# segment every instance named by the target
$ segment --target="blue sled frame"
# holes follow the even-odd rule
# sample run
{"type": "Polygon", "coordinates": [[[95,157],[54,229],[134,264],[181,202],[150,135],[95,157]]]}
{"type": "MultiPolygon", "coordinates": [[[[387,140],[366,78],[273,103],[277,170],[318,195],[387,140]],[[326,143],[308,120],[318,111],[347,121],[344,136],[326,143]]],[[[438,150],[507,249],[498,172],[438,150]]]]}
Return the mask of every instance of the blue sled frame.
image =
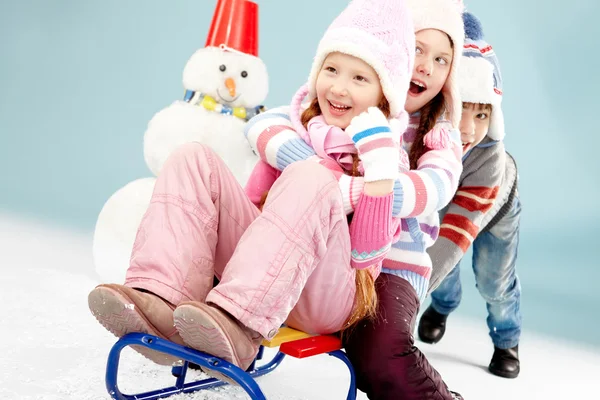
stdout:
{"type": "MultiPolygon", "coordinates": [[[[269,363],[256,368],[256,361],[262,359],[264,348],[261,346],[256,359],[246,372],[224,360],[172,342],[148,334],[138,333],[130,333],[119,339],[111,349],[108,359],[105,381],[108,392],[113,400],[152,400],[164,398],[177,394],[186,393],[228,385],[229,383],[213,378],[184,383],[190,361],[204,368],[211,369],[229,377],[241,386],[253,400],[266,400],[266,397],[254,379],[272,371],[285,359],[285,354],[279,351],[269,363]],[[172,373],[176,378],[175,386],[137,394],[125,394],[120,391],[117,384],[117,379],[121,350],[130,345],[142,346],[180,358],[184,361],[182,365],[173,366],[172,373]]],[[[350,386],[346,400],[356,400],[357,393],[355,376],[353,368],[344,351],[336,350],[328,353],[328,354],[343,361],[349,370],[350,374],[350,386]]]]}

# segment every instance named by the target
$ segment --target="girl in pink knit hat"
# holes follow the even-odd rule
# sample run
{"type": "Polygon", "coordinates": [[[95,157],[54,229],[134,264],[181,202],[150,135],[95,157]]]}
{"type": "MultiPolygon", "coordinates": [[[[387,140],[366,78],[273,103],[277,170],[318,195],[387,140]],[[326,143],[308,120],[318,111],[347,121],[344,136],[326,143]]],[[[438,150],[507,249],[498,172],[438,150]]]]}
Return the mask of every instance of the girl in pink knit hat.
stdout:
{"type": "MultiPolygon", "coordinates": [[[[358,385],[372,399],[444,399],[461,398],[458,394],[450,392],[438,373],[415,346],[412,334],[420,305],[426,294],[431,273],[432,262],[426,251],[437,239],[439,231],[438,212],[448,204],[457,187],[458,179],[462,171],[460,135],[457,130],[460,119],[461,103],[455,77],[463,45],[462,3],[451,0],[407,0],[416,38],[415,55],[409,86],[403,89],[404,109],[411,115],[407,129],[403,113],[393,114],[390,123],[392,133],[397,129],[403,132],[399,148],[401,168],[397,176],[378,176],[374,182],[370,171],[371,159],[360,152],[367,147],[358,141],[344,142],[335,128],[323,123],[327,118],[328,107],[341,112],[338,102],[329,102],[322,113],[318,87],[314,78],[328,50],[343,52],[344,45],[335,46],[332,38],[343,40],[346,31],[341,28],[337,36],[328,31],[320,44],[306,90],[301,89],[294,98],[291,108],[274,109],[249,122],[246,129],[248,139],[264,162],[262,169],[286,170],[298,160],[311,159],[329,167],[336,173],[346,212],[350,217],[351,261],[359,270],[366,267],[374,277],[378,277],[374,297],[368,280],[357,286],[368,300],[375,298],[381,303],[375,311],[394,309],[394,314],[367,319],[345,333],[346,350],[357,371],[358,385]],[[375,181],[382,190],[375,197],[370,190],[375,181]],[[390,207],[385,209],[382,200],[392,192],[390,207]],[[335,171],[341,164],[345,173],[335,171]],[[306,95],[308,101],[301,105],[301,100],[306,95]],[[358,165],[350,164],[358,159],[358,165]]],[[[265,187],[250,187],[246,189],[258,201],[265,187]]],[[[381,164],[393,160],[388,153],[380,152],[377,161],[381,164]]],[[[353,130],[354,119],[346,131],[353,130]]],[[[400,61],[384,61],[400,65],[400,61]]],[[[377,131],[371,126],[367,131],[377,131]]]]}
{"type": "MultiPolygon", "coordinates": [[[[209,148],[196,142],[182,146],[169,157],[157,179],[150,205],[139,227],[124,285],[104,283],[90,292],[88,302],[92,313],[105,328],[119,337],[131,332],[146,332],[217,356],[245,370],[253,361],[263,338],[273,338],[282,324],[315,334],[335,333],[374,313],[376,302],[374,280],[391,245],[400,232],[400,218],[391,216],[402,208],[392,190],[400,172],[408,169],[407,155],[400,145],[400,136],[409,122],[404,106],[415,55],[414,29],[404,0],[353,0],[332,24],[319,46],[308,84],[294,99],[295,112],[285,126],[274,126],[269,118],[253,118],[252,126],[266,129],[259,148],[274,133],[301,135],[322,157],[295,162],[280,173],[263,163],[256,165],[245,193],[221,159],[209,148]],[[339,187],[346,175],[361,175],[362,187],[353,202],[354,217],[348,222],[347,197],[339,187]],[[260,197],[268,191],[264,205],[259,204],[260,197]],[[300,105],[306,95],[309,105],[300,105]]],[[[168,365],[177,360],[145,348],[135,349],[155,362],[168,365]]],[[[450,174],[439,182],[451,188],[462,164],[443,161],[450,174]]],[[[448,148],[429,160],[435,164],[455,155],[448,148]]],[[[433,197],[431,211],[446,199],[433,197]]]]}

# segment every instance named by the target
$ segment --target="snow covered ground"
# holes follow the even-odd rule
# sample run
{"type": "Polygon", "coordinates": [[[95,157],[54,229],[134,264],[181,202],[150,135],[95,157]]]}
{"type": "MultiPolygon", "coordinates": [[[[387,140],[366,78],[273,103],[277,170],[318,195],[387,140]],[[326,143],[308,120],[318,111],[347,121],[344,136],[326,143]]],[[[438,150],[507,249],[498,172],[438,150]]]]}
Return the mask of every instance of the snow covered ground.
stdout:
{"type": "MultiPolygon", "coordinates": [[[[82,234],[0,214],[0,328],[0,399],[62,399],[92,400],[109,399],[104,386],[105,364],[108,352],[115,339],[98,324],[88,311],[86,295],[99,281],[94,271],[91,254],[92,234],[82,234]]],[[[510,380],[494,377],[486,371],[492,351],[484,323],[455,316],[444,340],[438,346],[420,345],[434,365],[442,374],[451,388],[460,392],[467,399],[565,399],[591,398],[600,369],[600,350],[551,339],[526,331],[523,335],[521,345],[522,371],[519,378],[510,380]]],[[[288,358],[272,373],[258,380],[268,399],[293,400],[344,399],[349,378],[341,362],[328,356],[320,356],[304,361],[288,358]]],[[[124,392],[142,391],[172,384],[169,368],[156,366],[128,348],[123,354],[119,385],[124,392]]],[[[176,400],[246,399],[245,394],[238,388],[230,387],[171,397],[176,400]]],[[[367,399],[363,393],[358,399],[367,399]]]]}

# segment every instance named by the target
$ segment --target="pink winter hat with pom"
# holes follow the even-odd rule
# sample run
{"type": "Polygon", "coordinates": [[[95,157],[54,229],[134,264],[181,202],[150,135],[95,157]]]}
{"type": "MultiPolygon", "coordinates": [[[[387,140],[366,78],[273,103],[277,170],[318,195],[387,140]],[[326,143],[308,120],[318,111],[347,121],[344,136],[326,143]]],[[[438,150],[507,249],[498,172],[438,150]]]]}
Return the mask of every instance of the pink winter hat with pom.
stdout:
{"type": "Polygon", "coordinates": [[[390,105],[391,117],[398,117],[404,109],[405,101],[413,69],[415,54],[415,39],[413,23],[405,0],[353,0],[341,14],[330,25],[320,42],[312,66],[308,81],[308,93],[310,100],[316,97],[316,79],[327,55],[333,52],[339,52],[359,58],[371,66],[379,76],[384,95],[390,105]]]}

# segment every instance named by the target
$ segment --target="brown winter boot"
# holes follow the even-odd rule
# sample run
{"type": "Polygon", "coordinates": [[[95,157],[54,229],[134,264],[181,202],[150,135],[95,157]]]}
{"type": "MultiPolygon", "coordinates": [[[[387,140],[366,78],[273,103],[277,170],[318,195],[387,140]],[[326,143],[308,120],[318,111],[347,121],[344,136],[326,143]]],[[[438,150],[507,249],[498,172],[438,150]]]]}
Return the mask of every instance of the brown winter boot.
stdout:
{"type": "MultiPolygon", "coordinates": [[[[223,310],[213,305],[197,302],[184,302],[177,307],[173,315],[175,326],[186,345],[205,353],[213,355],[231,363],[246,371],[257,355],[262,338],[260,334],[244,326],[223,310]]],[[[214,371],[205,371],[206,373],[219,379],[234,383],[232,380],[214,371]]]]}
{"type": "MultiPolygon", "coordinates": [[[[145,292],[122,285],[114,284],[102,284],[93,289],[88,296],[88,304],[92,313],[101,324],[109,331],[118,337],[134,332],[146,333],[160,337],[178,344],[185,344],[173,324],[173,311],[175,307],[161,298],[149,292],[145,292]]],[[[158,364],[165,365],[171,365],[179,359],[160,352],[154,351],[142,346],[130,346],[141,354],[158,364]]]]}

